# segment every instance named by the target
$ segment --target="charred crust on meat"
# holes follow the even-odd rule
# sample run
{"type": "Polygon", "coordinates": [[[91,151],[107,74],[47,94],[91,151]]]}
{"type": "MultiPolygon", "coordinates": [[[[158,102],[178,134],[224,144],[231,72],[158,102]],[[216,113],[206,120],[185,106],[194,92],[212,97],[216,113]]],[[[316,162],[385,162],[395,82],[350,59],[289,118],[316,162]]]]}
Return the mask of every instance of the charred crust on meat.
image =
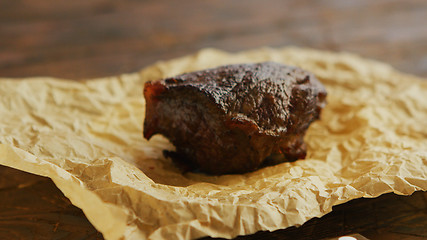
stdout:
{"type": "Polygon", "coordinates": [[[241,173],[255,170],[262,166],[285,161],[292,161],[305,158],[306,148],[303,138],[307,129],[312,122],[319,118],[321,110],[326,104],[326,90],[314,75],[299,68],[272,62],[265,62],[253,64],[237,64],[183,74],[174,77],[145,83],[144,96],[146,100],[146,114],[144,124],[144,137],[149,139],[156,134],[161,134],[168,138],[176,147],[176,156],[180,156],[180,162],[185,161],[204,172],[212,174],[241,173]]]}

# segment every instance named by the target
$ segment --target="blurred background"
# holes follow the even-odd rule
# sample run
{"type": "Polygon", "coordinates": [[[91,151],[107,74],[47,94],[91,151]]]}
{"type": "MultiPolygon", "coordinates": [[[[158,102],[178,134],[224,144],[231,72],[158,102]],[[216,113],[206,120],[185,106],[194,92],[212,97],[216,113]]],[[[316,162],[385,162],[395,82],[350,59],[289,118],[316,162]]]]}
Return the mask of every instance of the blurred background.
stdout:
{"type": "MultiPolygon", "coordinates": [[[[109,76],[138,70],[157,61],[173,58],[192,53],[202,48],[212,47],[230,51],[238,51],[265,46],[280,47],[289,45],[333,51],[346,51],[388,63],[402,71],[427,78],[427,0],[421,0],[312,0],[251,0],[241,1],[219,0],[212,1],[134,0],[74,0],[68,1],[0,0],[0,77],[14,77],[50,76],[75,80],[109,76]]],[[[0,166],[0,239],[102,239],[102,235],[90,224],[80,209],[74,207],[49,179],[0,166]]],[[[371,239],[427,239],[427,193],[418,192],[409,197],[387,194],[375,199],[357,199],[334,208],[333,212],[319,219],[314,218],[299,228],[294,227],[269,233],[263,232],[239,239],[315,239],[338,236],[351,233],[360,233],[371,239]]]]}
{"type": "Polygon", "coordinates": [[[0,77],[21,77],[38,75],[77,79],[107,76],[128,72],[134,72],[158,60],[164,60],[188,54],[205,47],[213,47],[231,51],[236,51],[263,46],[277,47],[290,45],[337,51],[348,51],[389,63],[403,71],[422,76],[427,77],[427,0],[361,0],[357,1],[345,0],[316,1],[304,0],[287,1],[279,0],[257,0],[235,1],[224,0],[208,1],[174,1],[170,0],[162,1],[147,0],[143,1],[127,0],[118,1],[98,0],[87,1],[83,0],[62,1],[2,0],[0,4],[0,77]]]}

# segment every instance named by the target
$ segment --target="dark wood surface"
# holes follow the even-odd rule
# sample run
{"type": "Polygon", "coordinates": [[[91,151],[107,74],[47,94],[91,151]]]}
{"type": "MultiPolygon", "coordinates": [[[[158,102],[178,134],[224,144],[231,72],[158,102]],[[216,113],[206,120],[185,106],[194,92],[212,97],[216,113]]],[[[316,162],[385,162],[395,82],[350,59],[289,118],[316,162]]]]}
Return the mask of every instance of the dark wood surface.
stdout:
{"type": "MultiPolygon", "coordinates": [[[[337,51],[350,51],[363,56],[387,62],[400,70],[427,78],[427,0],[411,0],[405,1],[381,0],[283,1],[279,0],[265,1],[195,1],[134,1],[130,0],[118,1],[94,0],[52,1],[6,0],[0,2],[0,77],[51,76],[78,80],[136,71],[154,62],[188,54],[205,47],[215,47],[231,51],[236,51],[263,46],[277,46],[292,45],[337,51]]],[[[90,224],[81,211],[70,203],[49,179],[33,175],[5,167],[0,167],[0,239],[102,239],[102,235],[90,224]]],[[[373,199],[358,199],[334,208],[333,212],[319,219],[311,220],[298,229],[294,227],[274,232],[262,232],[239,239],[319,239],[357,232],[371,239],[427,239],[427,192],[418,192],[408,197],[389,194],[373,199]]]]}

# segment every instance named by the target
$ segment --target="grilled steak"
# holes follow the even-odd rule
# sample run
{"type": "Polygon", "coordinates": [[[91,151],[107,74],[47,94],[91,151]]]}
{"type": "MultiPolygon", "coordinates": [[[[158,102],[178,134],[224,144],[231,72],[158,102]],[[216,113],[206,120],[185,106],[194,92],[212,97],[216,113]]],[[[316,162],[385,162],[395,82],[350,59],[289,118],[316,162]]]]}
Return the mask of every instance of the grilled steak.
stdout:
{"type": "Polygon", "coordinates": [[[173,156],[178,156],[190,165],[200,170],[211,174],[242,173],[257,169],[267,161],[273,159],[277,162],[290,161],[305,158],[306,148],[303,139],[305,133],[311,122],[319,118],[320,111],[325,105],[326,92],[322,84],[310,73],[299,68],[272,62],[265,63],[228,65],[206,70],[188,73],[165,79],[146,83],[144,87],[144,94],[146,101],[146,112],[144,126],[144,137],[149,139],[155,134],[161,134],[168,138],[176,147],[176,152],[173,156]]]}

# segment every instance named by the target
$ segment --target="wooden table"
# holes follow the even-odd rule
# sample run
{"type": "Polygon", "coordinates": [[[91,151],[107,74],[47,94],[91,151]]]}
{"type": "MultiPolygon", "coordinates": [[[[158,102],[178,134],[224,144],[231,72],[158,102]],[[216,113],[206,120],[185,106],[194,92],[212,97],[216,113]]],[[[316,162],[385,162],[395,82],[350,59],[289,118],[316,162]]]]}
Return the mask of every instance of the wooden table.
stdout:
{"type": "MultiPolygon", "coordinates": [[[[70,79],[86,79],[136,71],[153,62],[189,54],[203,47],[215,47],[231,51],[235,51],[262,46],[277,46],[292,45],[337,51],[351,51],[363,56],[387,62],[400,70],[427,78],[427,0],[409,0],[405,1],[381,0],[283,1],[279,0],[265,1],[196,1],[133,1],[129,0],[119,1],[93,0],[53,1],[7,0],[0,2],[0,77],[51,76],[70,79]]],[[[49,179],[29,174],[5,167],[0,167],[0,239],[102,239],[102,235],[90,224],[81,211],[70,203],[49,179]]],[[[313,219],[299,228],[294,227],[274,232],[262,232],[240,239],[317,239],[358,232],[371,239],[427,239],[427,193],[418,192],[408,197],[387,194],[375,199],[358,199],[334,208],[333,212],[319,219],[313,219]]]]}

